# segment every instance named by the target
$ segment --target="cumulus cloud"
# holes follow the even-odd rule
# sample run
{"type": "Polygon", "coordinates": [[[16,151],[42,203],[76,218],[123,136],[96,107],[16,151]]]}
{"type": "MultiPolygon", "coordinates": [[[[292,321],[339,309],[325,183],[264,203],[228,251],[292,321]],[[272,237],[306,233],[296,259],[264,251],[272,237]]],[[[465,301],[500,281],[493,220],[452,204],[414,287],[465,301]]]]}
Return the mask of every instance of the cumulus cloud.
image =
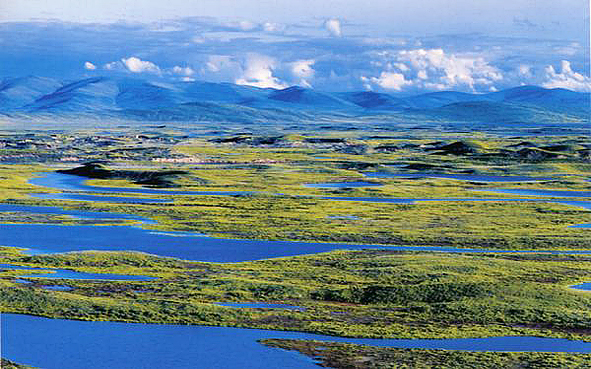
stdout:
{"type": "Polygon", "coordinates": [[[87,61],[87,62],[84,63],[84,68],[87,70],[96,70],[96,66],[92,63],[87,61]]]}
{"type": "Polygon", "coordinates": [[[236,84],[253,86],[263,88],[273,88],[280,89],[288,87],[287,85],[278,78],[273,75],[274,70],[277,65],[277,61],[270,57],[263,55],[251,53],[247,57],[244,63],[241,77],[235,80],[236,84]]]}
{"type": "Polygon", "coordinates": [[[407,86],[412,84],[412,81],[406,80],[404,75],[400,73],[388,72],[381,72],[380,77],[374,77],[368,78],[363,76],[362,79],[367,89],[371,89],[371,84],[374,84],[386,89],[397,91],[401,91],[403,87],[407,86]]]}
{"type": "Polygon", "coordinates": [[[310,81],[310,80],[314,78],[315,71],[312,67],[316,61],[312,59],[308,59],[306,60],[299,60],[289,63],[289,67],[292,76],[296,79],[298,84],[304,87],[312,87],[310,81]]]}
{"type": "Polygon", "coordinates": [[[483,90],[491,90],[494,84],[503,79],[502,71],[486,62],[482,57],[466,56],[445,53],[443,49],[414,49],[416,50],[384,51],[374,53],[373,56],[377,58],[382,68],[378,77],[364,76],[362,80],[366,88],[375,85],[385,89],[400,91],[405,88],[436,90],[456,89],[472,91],[483,90]]]}
{"type": "Polygon", "coordinates": [[[172,71],[175,74],[183,76],[189,77],[195,74],[195,72],[192,68],[188,67],[173,66],[172,71]]]}
{"type": "Polygon", "coordinates": [[[341,23],[339,19],[333,18],[332,18],[325,21],[324,26],[331,36],[336,37],[341,37],[342,35],[341,27],[341,23]]]}
{"type": "Polygon", "coordinates": [[[566,88],[574,91],[587,92],[591,92],[591,78],[582,74],[576,72],[572,70],[570,61],[565,60],[561,60],[561,69],[560,73],[556,71],[554,67],[550,65],[545,68],[545,77],[546,81],[542,84],[543,87],[548,88],[566,88]]]}
{"type": "Polygon", "coordinates": [[[122,58],[121,61],[127,70],[133,73],[141,73],[145,72],[156,73],[160,73],[160,68],[152,62],[142,60],[136,57],[130,57],[128,58],[122,58]]]}
{"type": "Polygon", "coordinates": [[[283,32],[285,29],[285,25],[277,23],[271,22],[266,22],[262,24],[262,27],[263,31],[271,33],[283,32]]]}

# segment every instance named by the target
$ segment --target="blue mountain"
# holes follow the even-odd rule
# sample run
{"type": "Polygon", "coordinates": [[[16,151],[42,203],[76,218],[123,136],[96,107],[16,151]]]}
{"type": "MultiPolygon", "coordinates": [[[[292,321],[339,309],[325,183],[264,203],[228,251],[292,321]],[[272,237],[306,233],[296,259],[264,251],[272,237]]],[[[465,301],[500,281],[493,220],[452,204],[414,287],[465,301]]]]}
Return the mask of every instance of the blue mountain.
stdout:
{"type": "Polygon", "coordinates": [[[53,92],[62,86],[60,82],[52,79],[32,76],[16,78],[6,78],[0,81],[0,110],[18,108],[31,103],[40,97],[53,92]]]}
{"type": "Polygon", "coordinates": [[[118,109],[115,99],[118,92],[117,84],[109,79],[97,77],[77,81],[65,84],[48,94],[42,95],[29,104],[22,106],[22,110],[32,113],[52,113],[59,114],[67,112],[75,113],[104,112],[118,109]]]}
{"type": "Polygon", "coordinates": [[[22,118],[48,117],[69,119],[82,116],[100,119],[107,117],[135,120],[163,120],[229,122],[296,122],[302,120],[366,119],[370,120],[476,122],[484,123],[543,122],[589,122],[591,113],[591,95],[562,89],[547,89],[535,86],[523,86],[486,94],[472,94],[450,91],[429,93],[404,97],[370,91],[339,93],[323,92],[297,86],[282,89],[262,88],[224,83],[196,82],[178,82],[166,83],[130,78],[109,78],[99,77],[65,82],[46,78],[29,76],[21,78],[5,78],[0,83],[0,115],[22,118]]]}
{"type": "Polygon", "coordinates": [[[401,99],[394,98],[393,96],[383,93],[379,93],[371,91],[365,91],[361,92],[342,93],[343,98],[347,100],[360,107],[368,109],[400,109],[401,105],[401,99]]]}
{"type": "Polygon", "coordinates": [[[299,86],[293,86],[285,89],[271,91],[267,96],[269,100],[284,103],[276,106],[287,106],[295,104],[300,105],[304,108],[307,107],[315,107],[323,109],[356,109],[360,106],[341,98],[336,94],[315,91],[311,89],[303,88],[299,86]]]}

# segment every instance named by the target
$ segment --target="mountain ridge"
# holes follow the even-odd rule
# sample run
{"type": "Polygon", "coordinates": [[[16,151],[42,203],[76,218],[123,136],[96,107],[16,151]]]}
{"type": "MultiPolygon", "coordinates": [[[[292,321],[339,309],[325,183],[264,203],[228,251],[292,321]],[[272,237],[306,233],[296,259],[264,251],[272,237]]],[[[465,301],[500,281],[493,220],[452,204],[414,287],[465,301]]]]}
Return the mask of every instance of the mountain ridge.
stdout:
{"type": "Polygon", "coordinates": [[[162,83],[136,78],[121,78],[95,77],[65,82],[36,76],[5,78],[0,81],[0,115],[15,117],[70,117],[79,114],[95,118],[113,117],[134,119],[173,120],[262,122],[310,120],[348,117],[368,119],[373,117],[420,120],[498,122],[588,122],[591,114],[591,94],[576,92],[564,89],[547,89],[536,86],[522,86],[484,94],[475,94],[453,91],[430,92],[411,96],[402,96],[372,91],[326,92],[295,86],[283,89],[263,88],[225,83],[215,83],[202,81],[162,83]]]}

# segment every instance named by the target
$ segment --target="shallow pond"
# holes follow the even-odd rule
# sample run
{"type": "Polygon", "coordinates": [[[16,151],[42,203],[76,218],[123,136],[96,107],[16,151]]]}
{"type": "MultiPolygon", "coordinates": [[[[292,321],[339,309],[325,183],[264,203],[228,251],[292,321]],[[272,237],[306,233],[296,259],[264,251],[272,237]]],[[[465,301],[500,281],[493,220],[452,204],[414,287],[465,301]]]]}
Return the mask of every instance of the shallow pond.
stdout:
{"type": "Polygon", "coordinates": [[[479,182],[521,182],[542,181],[551,180],[554,178],[548,177],[513,176],[489,175],[461,174],[433,173],[401,173],[379,172],[367,172],[363,173],[366,177],[379,178],[408,178],[412,179],[431,178],[435,178],[457,180],[479,182]]]}
{"type": "Polygon", "coordinates": [[[472,191],[477,191],[497,193],[508,194],[520,195],[533,196],[556,197],[591,197],[591,191],[560,190],[536,189],[475,189],[472,191]]]}
{"type": "Polygon", "coordinates": [[[570,286],[570,288],[578,290],[591,291],[591,283],[583,283],[581,284],[570,286]]]}
{"type": "Polygon", "coordinates": [[[73,288],[68,286],[60,285],[54,285],[52,286],[41,286],[42,289],[53,291],[69,291],[73,290],[73,288]]]}
{"type": "Polygon", "coordinates": [[[46,173],[42,173],[42,177],[30,179],[28,183],[39,186],[68,191],[81,191],[99,193],[130,193],[147,194],[170,195],[239,195],[251,194],[253,192],[247,191],[185,191],[170,189],[136,188],[118,187],[102,187],[86,185],[85,183],[89,178],[73,175],[51,172],[46,173]]]}
{"type": "Polygon", "coordinates": [[[2,314],[2,356],[11,360],[49,369],[88,368],[219,368],[317,368],[313,361],[295,352],[271,348],[259,344],[257,340],[271,338],[320,340],[330,342],[344,342],[386,347],[419,348],[478,351],[591,352],[591,343],[587,342],[531,337],[500,337],[476,339],[415,340],[395,339],[353,339],[294,332],[218,327],[75,321],[10,314],[2,314]]]}
{"type": "Polygon", "coordinates": [[[122,203],[140,204],[163,203],[171,203],[172,200],[161,199],[141,198],[129,197],[109,196],[89,195],[85,194],[65,193],[61,193],[59,194],[31,194],[29,195],[35,198],[57,200],[65,200],[86,201],[99,202],[122,203]]]}
{"type": "Polygon", "coordinates": [[[31,267],[2,263],[0,265],[0,269],[21,270],[32,270],[46,273],[33,273],[21,272],[24,274],[19,274],[19,277],[24,278],[38,278],[61,279],[90,280],[114,280],[137,281],[142,281],[155,280],[156,278],[152,277],[132,275],[126,275],[102,273],[87,273],[64,269],[40,268],[31,267]]]}

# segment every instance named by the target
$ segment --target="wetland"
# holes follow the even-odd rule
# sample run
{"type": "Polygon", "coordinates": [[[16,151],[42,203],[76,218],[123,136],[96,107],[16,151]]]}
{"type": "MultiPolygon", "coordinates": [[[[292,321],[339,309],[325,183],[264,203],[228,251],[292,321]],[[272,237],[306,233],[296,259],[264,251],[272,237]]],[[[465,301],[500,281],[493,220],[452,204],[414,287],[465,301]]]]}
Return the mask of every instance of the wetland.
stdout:
{"type": "MultiPolygon", "coordinates": [[[[56,367],[60,356],[54,352],[35,356],[18,349],[30,345],[41,347],[51,339],[26,328],[45,324],[71,328],[77,351],[87,344],[75,337],[89,329],[85,324],[103,324],[104,334],[146,338],[134,350],[153,366],[145,347],[150,342],[175,342],[165,338],[180,330],[194,338],[184,343],[196,352],[212,349],[203,342],[232,339],[240,343],[240,366],[256,365],[249,358],[261,355],[286,367],[315,367],[317,361],[336,367],[370,367],[399,362],[433,363],[435,359],[451,368],[482,359],[499,365],[545,363],[582,365],[589,360],[591,298],[585,288],[591,279],[589,217],[590,166],[583,137],[564,135],[527,137],[531,148],[556,147],[567,141],[579,149],[545,157],[525,155],[512,147],[525,139],[489,133],[398,132],[368,136],[354,131],[317,133],[283,132],[274,139],[234,140],[231,131],[224,136],[161,134],[170,137],[155,150],[149,140],[123,130],[104,134],[105,146],[86,145],[76,149],[79,160],[69,161],[46,155],[38,142],[45,142],[71,160],[68,144],[75,137],[95,137],[93,132],[32,133],[26,139],[37,144],[30,157],[5,147],[0,171],[0,306],[4,326],[14,328],[3,331],[3,356],[11,361],[44,367],[56,367]],[[143,150],[117,150],[128,145],[147,148],[143,150]]],[[[127,347],[110,336],[88,338],[113,342],[94,351],[98,361],[120,363],[141,358],[125,358],[112,346],[127,347]]],[[[154,353],[181,368],[193,359],[169,348],[154,353]]],[[[69,364],[61,367],[83,367],[74,353],[69,364]]],[[[227,351],[211,357],[221,361],[227,351]]],[[[20,139],[7,133],[3,140],[20,139]]]]}

